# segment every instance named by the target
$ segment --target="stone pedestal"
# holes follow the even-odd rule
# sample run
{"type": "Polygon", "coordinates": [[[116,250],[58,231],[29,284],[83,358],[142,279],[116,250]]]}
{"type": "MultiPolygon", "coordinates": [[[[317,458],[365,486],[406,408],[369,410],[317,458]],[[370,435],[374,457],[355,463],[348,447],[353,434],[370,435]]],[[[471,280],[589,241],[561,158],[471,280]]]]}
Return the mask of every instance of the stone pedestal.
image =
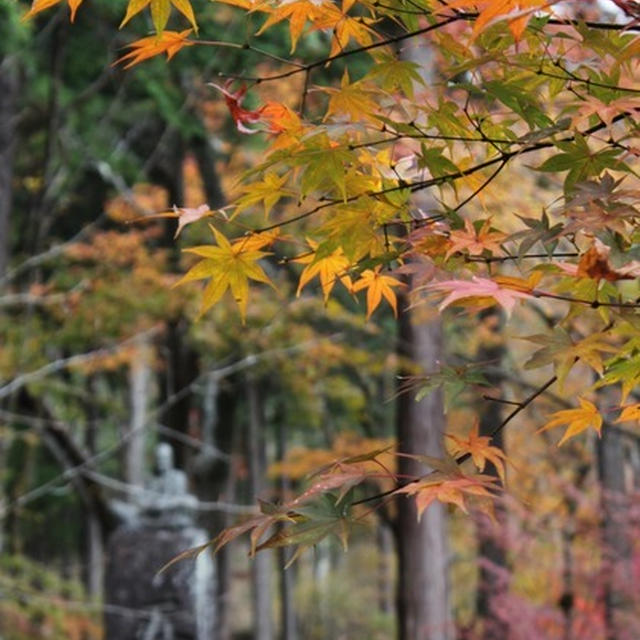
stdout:
{"type": "Polygon", "coordinates": [[[121,527],[112,536],[108,544],[105,592],[105,640],[212,640],[214,636],[215,612],[214,566],[210,552],[206,550],[195,559],[186,559],[178,562],[158,576],[157,571],[170,560],[185,550],[204,544],[209,539],[203,530],[193,527],[174,529],[134,525],[121,527]]]}

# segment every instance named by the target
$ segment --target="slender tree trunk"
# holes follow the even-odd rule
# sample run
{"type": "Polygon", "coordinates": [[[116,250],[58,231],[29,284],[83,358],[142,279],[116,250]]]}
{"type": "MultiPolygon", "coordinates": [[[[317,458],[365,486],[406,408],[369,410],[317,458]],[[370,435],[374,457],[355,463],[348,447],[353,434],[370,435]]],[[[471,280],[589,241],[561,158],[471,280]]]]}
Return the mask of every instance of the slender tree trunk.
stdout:
{"type": "Polygon", "coordinates": [[[624,615],[631,597],[630,591],[633,587],[632,563],[631,558],[632,546],[629,538],[628,499],[625,494],[628,489],[625,474],[626,463],[625,448],[628,444],[622,431],[605,425],[602,430],[602,436],[597,442],[598,467],[601,486],[602,524],[602,578],[606,633],[607,640],[625,640],[631,637],[625,628],[624,615]]]}
{"type": "MultiPolygon", "coordinates": [[[[506,557],[505,548],[502,540],[505,524],[505,514],[501,506],[496,505],[496,521],[492,522],[483,514],[479,514],[477,531],[478,541],[478,555],[481,560],[478,579],[477,608],[478,617],[484,622],[483,631],[483,640],[502,640],[508,637],[508,622],[496,615],[492,602],[498,600],[506,591],[505,575],[506,557]]],[[[505,353],[504,342],[501,336],[502,324],[502,314],[495,306],[480,314],[480,318],[486,325],[485,342],[478,352],[478,361],[487,362],[494,368],[499,368],[505,353]]],[[[502,420],[502,404],[486,400],[480,412],[479,425],[480,435],[488,436],[502,420]]],[[[504,445],[502,431],[492,438],[491,445],[503,449],[504,445]]],[[[494,388],[499,386],[502,379],[499,375],[492,375],[488,373],[485,377],[494,388]]],[[[498,477],[495,466],[489,462],[486,467],[485,473],[498,477]]]]}
{"type": "MultiPolygon", "coordinates": [[[[15,130],[17,114],[18,80],[15,56],[3,55],[0,58],[0,282],[6,273],[10,254],[10,217],[12,208],[14,151],[15,147],[15,130]]],[[[0,469],[6,469],[6,462],[7,452],[4,438],[0,440],[0,469]]],[[[2,553],[4,544],[4,523],[0,522],[0,553],[2,553]]],[[[4,494],[4,478],[0,474],[0,501],[6,498],[4,494]]],[[[9,20],[4,12],[0,12],[0,19],[9,20]]],[[[1,406],[6,403],[3,399],[1,406]]]]}
{"type": "MultiPolygon", "coordinates": [[[[292,550],[282,546],[278,551],[278,561],[280,597],[280,623],[282,640],[297,640],[298,636],[294,602],[294,587],[295,578],[294,567],[285,568],[292,554],[292,550]]],[[[280,462],[284,460],[286,453],[286,428],[284,424],[284,415],[279,414],[276,418],[277,440],[277,461],[280,462]]],[[[290,483],[287,475],[283,473],[280,477],[280,484],[281,500],[285,500],[290,490],[290,483]]]]}
{"type": "MultiPolygon", "coordinates": [[[[249,493],[253,500],[259,497],[264,487],[265,460],[264,423],[263,407],[258,382],[249,377],[246,381],[246,394],[249,413],[246,446],[249,474],[249,493]]],[[[263,552],[256,554],[251,563],[253,589],[252,594],[253,620],[253,640],[273,640],[273,631],[271,605],[271,554],[263,552]]]]}
{"type": "Polygon", "coordinates": [[[381,522],[378,526],[377,531],[377,545],[379,557],[378,563],[378,607],[381,613],[386,614],[391,614],[394,608],[393,595],[393,569],[391,561],[391,557],[393,552],[393,540],[392,533],[387,524],[381,522]]]}
{"type": "MultiPolygon", "coordinates": [[[[98,599],[102,596],[104,580],[104,542],[105,533],[99,515],[90,504],[85,509],[86,538],[85,557],[86,566],[85,577],[85,582],[88,594],[93,598],[98,599]]],[[[96,391],[95,386],[96,380],[94,376],[89,376],[87,383],[87,390],[90,400],[86,408],[87,424],[85,432],[85,449],[90,457],[98,451],[98,414],[94,400],[96,391]]]]}
{"type": "MultiPolygon", "coordinates": [[[[396,540],[398,559],[397,611],[399,640],[452,640],[452,629],[448,585],[448,566],[449,556],[445,510],[440,503],[431,504],[418,522],[414,499],[402,496],[398,500],[398,516],[396,528],[396,540]]],[[[442,457],[444,424],[442,395],[437,391],[428,395],[418,404],[410,392],[398,396],[397,412],[398,451],[405,453],[442,457]]],[[[412,359],[425,371],[435,370],[440,362],[442,353],[442,336],[441,323],[431,310],[424,307],[408,311],[406,299],[400,299],[398,356],[405,360],[412,359]]],[[[401,456],[398,460],[398,470],[401,477],[414,477],[424,474],[425,468],[417,461],[401,456]]],[[[405,375],[410,372],[402,370],[405,375]]]]}
{"type": "Polygon", "coordinates": [[[18,78],[15,56],[8,55],[0,59],[0,279],[4,276],[9,261],[10,247],[9,221],[12,206],[14,153],[15,145],[15,132],[17,112],[18,78]]]}
{"type": "Polygon", "coordinates": [[[123,451],[124,455],[124,481],[132,485],[139,486],[144,485],[145,461],[145,452],[147,411],[150,392],[151,372],[150,368],[151,350],[147,341],[141,340],[136,346],[135,356],[130,366],[129,378],[130,392],[130,419],[127,432],[125,433],[126,445],[123,451]]]}
{"type": "MultiPolygon", "coordinates": [[[[235,480],[232,473],[231,455],[237,449],[236,406],[239,393],[234,379],[218,380],[213,374],[207,378],[203,409],[202,432],[203,449],[193,462],[197,496],[204,501],[212,501],[235,502],[235,480]]],[[[226,545],[215,554],[216,570],[216,599],[214,603],[217,624],[216,627],[215,640],[231,640],[230,596],[231,592],[231,566],[230,561],[231,545],[226,545]]],[[[211,537],[215,537],[221,530],[232,525],[232,517],[227,513],[221,511],[203,515],[200,522],[210,533],[211,537]]]]}

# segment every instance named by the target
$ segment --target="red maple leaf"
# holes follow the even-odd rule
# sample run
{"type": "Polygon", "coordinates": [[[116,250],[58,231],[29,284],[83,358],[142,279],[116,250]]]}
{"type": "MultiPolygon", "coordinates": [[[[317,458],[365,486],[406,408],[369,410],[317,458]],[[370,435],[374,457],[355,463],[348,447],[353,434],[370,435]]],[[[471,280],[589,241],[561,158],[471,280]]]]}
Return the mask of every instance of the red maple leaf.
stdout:
{"type": "Polygon", "coordinates": [[[234,80],[228,80],[222,86],[212,83],[208,84],[220,91],[223,95],[232,117],[238,130],[247,134],[253,134],[261,130],[259,129],[253,129],[245,126],[251,124],[256,124],[264,120],[262,111],[264,107],[254,110],[248,110],[241,105],[246,95],[248,88],[244,85],[235,91],[231,91],[231,86],[234,80]]]}

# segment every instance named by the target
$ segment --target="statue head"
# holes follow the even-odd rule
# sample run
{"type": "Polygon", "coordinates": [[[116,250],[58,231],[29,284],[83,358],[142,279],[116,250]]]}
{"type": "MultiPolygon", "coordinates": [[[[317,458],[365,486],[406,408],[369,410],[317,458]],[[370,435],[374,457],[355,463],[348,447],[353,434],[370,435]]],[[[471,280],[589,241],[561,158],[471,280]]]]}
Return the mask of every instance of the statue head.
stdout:
{"type": "Polygon", "coordinates": [[[156,446],[155,455],[156,469],[159,474],[163,474],[174,468],[174,458],[172,446],[166,443],[161,443],[156,446]]]}

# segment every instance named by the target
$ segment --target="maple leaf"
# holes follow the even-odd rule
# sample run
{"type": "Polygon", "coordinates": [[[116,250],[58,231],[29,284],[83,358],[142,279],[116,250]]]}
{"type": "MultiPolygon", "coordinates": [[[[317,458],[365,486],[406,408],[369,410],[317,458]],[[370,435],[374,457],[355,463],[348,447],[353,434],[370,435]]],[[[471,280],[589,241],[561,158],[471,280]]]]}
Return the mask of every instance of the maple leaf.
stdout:
{"type": "Polygon", "coordinates": [[[494,483],[498,480],[492,476],[486,475],[467,476],[460,472],[449,474],[438,471],[430,473],[424,480],[412,482],[396,490],[396,494],[402,493],[415,496],[418,519],[435,500],[444,503],[449,503],[457,506],[466,513],[468,513],[465,497],[495,498],[491,491],[496,488],[494,483]]]}
{"type": "Polygon", "coordinates": [[[450,232],[449,239],[451,244],[447,252],[445,257],[448,258],[454,253],[465,250],[471,255],[475,256],[479,256],[486,250],[493,254],[498,255],[502,253],[500,243],[506,238],[506,234],[496,231],[490,232],[491,220],[489,217],[477,231],[471,221],[466,218],[464,222],[465,226],[465,230],[454,230],[450,232]]]}
{"type": "Polygon", "coordinates": [[[474,24],[472,35],[473,40],[484,30],[492,24],[501,20],[508,20],[509,27],[516,40],[520,38],[531,16],[537,11],[553,4],[560,0],[450,0],[439,12],[443,12],[448,9],[460,9],[479,12],[474,24]]]}
{"type": "Polygon", "coordinates": [[[402,282],[390,276],[381,274],[381,266],[377,266],[374,270],[368,269],[362,272],[360,279],[353,284],[352,291],[357,292],[367,288],[367,319],[369,319],[374,311],[379,305],[383,297],[387,300],[393,311],[395,317],[397,317],[397,302],[395,293],[392,288],[398,286],[406,286],[402,282]]]}
{"type": "Polygon", "coordinates": [[[193,30],[188,29],[181,32],[168,31],[166,30],[153,36],[146,37],[131,43],[127,47],[133,49],[112,64],[127,63],[124,68],[127,69],[148,59],[161,54],[166,53],[168,60],[171,60],[176,53],[186,46],[191,46],[195,43],[187,39],[193,30]]]}
{"type": "Polygon", "coordinates": [[[477,365],[448,366],[444,365],[437,372],[414,376],[404,376],[400,378],[401,382],[399,389],[400,393],[415,391],[415,401],[418,402],[438,388],[442,388],[444,393],[444,410],[448,412],[454,400],[469,386],[491,386],[477,365]]]}
{"type": "Polygon", "coordinates": [[[282,3],[270,12],[269,17],[257,33],[257,36],[261,34],[267,29],[280,21],[287,20],[289,28],[291,40],[291,53],[295,50],[298,41],[308,20],[314,22],[320,14],[322,9],[318,4],[310,0],[293,0],[295,1],[282,3]]]}
{"type": "Polygon", "coordinates": [[[230,88],[233,83],[233,78],[226,81],[224,85],[220,86],[214,83],[208,84],[222,93],[229,110],[238,130],[243,133],[250,134],[257,133],[261,129],[251,129],[245,125],[254,124],[264,121],[263,112],[264,107],[254,110],[248,110],[241,106],[248,89],[244,85],[235,91],[231,91],[230,88]]]}
{"type": "Polygon", "coordinates": [[[439,308],[440,312],[450,305],[457,302],[463,305],[470,304],[474,306],[486,306],[496,303],[503,307],[510,316],[517,299],[527,299],[532,298],[532,289],[520,288],[513,288],[513,286],[502,286],[494,280],[473,276],[470,281],[460,280],[449,280],[426,285],[425,289],[429,290],[442,291],[448,294],[440,304],[439,308]]]}
{"type": "Polygon", "coordinates": [[[361,82],[350,83],[348,72],[346,68],[342,77],[340,89],[325,87],[321,89],[330,95],[328,107],[323,120],[328,120],[332,115],[337,114],[348,116],[350,122],[357,122],[363,119],[378,120],[370,114],[377,112],[377,105],[372,91],[366,89],[361,82]]]}
{"type": "Polygon", "coordinates": [[[571,337],[564,329],[556,327],[551,334],[538,334],[522,338],[533,343],[543,345],[542,349],[538,350],[524,365],[524,369],[533,369],[553,363],[560,387],[562,388],[568,374],[575,364],[580,360],[587,364],[601,376],[603,373],[602,352],[616,353],[617,349],[603,340],[607,337],[605,333],[595,333],[574,343],[571,337]]]}
{"type": "MultiPolygon", "coordinates": [[[[64,0],[34,0],[30,10],[23,16],[23,20],[29,19],[41,12],[62,2],[64,0]]],[[[70,11],[70,21],[74,22],[76,13],[83,0],[67,0],[70,11]]]]}
{"type": "Polygon", "coordinates": [[[563,436],[556,446],[560,446],[569,439],[591,427],[600,435],[603,420],[596,406],[588,400],[579,397],[580,408],[559,411],[552,414],[549,421],[542,427],[538,431],[538,433],[554,428],[560,425],[566,424],[567,428],[563,436]]]}
{"type": "Polygon", "coordinates": [[[347,272],[351,265],[340,247],[327,255],[319,255],[319,245],[312,241],[308,241],[313,251],[307,255],[301,256],[292,261],[307,265],[300,276],[297,292],[298,297],[305,285],[317,275],[320,280],[325,305],[335,284],[338,280],[351,292],[353,284],[347,272]]]}
{"type": "Polygon", "coordinates": [[[619,423],[633,421],[640,421],[640,404],[634,404],[623,408],[623,409],[615,423],[619,423]]]}
{"type": "Polygon", "coordinates": [[[591,247],[581,256],[577,265],[566,263],[556,263],[562,270],[569,274],[578,278],[590,278],[597,281],[604,280],[611,282],[625,279],[632,280],[640,276],[640,262],[636,261],[631,261],[619,269],[614,269],[609,262],[610,248],[596,238],[591,247]]]}
{"type": "Polygon", "coordinates": [[[246,248],[241,241],[232,245],[222,233],[210,225],[212,231],[216,239],[218,246],[202,246],[189,248],[184,251],[204,258],[190,269],[174,286],[178,286],[192,281],[211,278],[204,290],[199,316],[201,316],[220,299],[229,288],[239,308],[244,323],[248,300],[250,279],[273,286],[272,282],[256,262],[268,254],[264,252],[246,248]]]}
{"type": "Polygon", "coordinates": [[[451,439],[455,442],[456,446],[454,453],[456,457],[460,455],[469,454],[477,468],[480,472],[484,471],[487,461],[493,464],[500,478],[503,485],[505,484],[505,476],[504,461],[506,457],[503,451],[499,448],[491,445],[491,436],[479,436],[479,423],[476,421],[469,435],[468,439],[464,440],[454,435],[447,434],[447,437],[451,439]]]}
{"type": "Polygon", "coordinates": [[[265,173],[261,181],[255,181],[248,185],[243,187],[244,194],[237,199],[235,203],[235,211],[234,215],[251,206],[263,202],[265,219],[268,216],[271,210],[279,201],[283,197],[291,197],[295,195],[294,190],[285,188],[285,186],[290,176],[287,172],[281,176],[274,172],[270,171],[265,173]]]}
{"type": "Polygon", "coordinates": [[[156,30],[159,35],[163,32],[168,21],[172,6],[185,16],[192,26],[194,31],[198,33],[198,27],[191,3],[187,0],[129,0],[125,16],[120,25],[121,29],[132,18],[148,6],[150,6],[152,21],[156,30]]]}
{"type": "Polygon", "coordinates": [[[247,252],[252,251],[258,251],[274,243],[280,236],[280,228],[276,228],[269,231],[259,232],[251,232],[233,242],[233,247],[239,251],[247,252]]]}
{"type": "Polygon", "coordinates": [[[627,224],[634,224],[635,220],[640,217],[640,211],[634,206],[640,196],[640,191],[633,189],[618,189],[624,178],[616,180],[607,172],[597,181],[587,181],[576,184],[574,191],[559,212],[565,214],[571,221],[565,226],[562,234],[566,235],[580,231],[594,232],[604,229],[611,229],[626,238],[628,237],[627,224]]]}
{"type": "Polygon", "coordinates": [[[328,3],[322,6],[322,10],[313,21],[313,30],[332,30],[332,36],[331,46],[329,57],[334,56],[344,51],[352,38],[361,46],[369,46],[372,42],[372,36],[376,32],[366,25],[366,18],[362,17],[355,18],[347,15],[355,0],[343,0],[341,9],[334,5],[328,3]]]}
{"type": "Polygon", "coordinates": [[[606,363],[606,370],[602,378],[594,386],[596,389],[607,385],[611,385],[621,381],[622,385],[622,402],[626,401],[629,394],[640,382],[640,355],[636,352],[630,353],[623,353],[622,356],[616,356],[610,361],[606,363]]]}

